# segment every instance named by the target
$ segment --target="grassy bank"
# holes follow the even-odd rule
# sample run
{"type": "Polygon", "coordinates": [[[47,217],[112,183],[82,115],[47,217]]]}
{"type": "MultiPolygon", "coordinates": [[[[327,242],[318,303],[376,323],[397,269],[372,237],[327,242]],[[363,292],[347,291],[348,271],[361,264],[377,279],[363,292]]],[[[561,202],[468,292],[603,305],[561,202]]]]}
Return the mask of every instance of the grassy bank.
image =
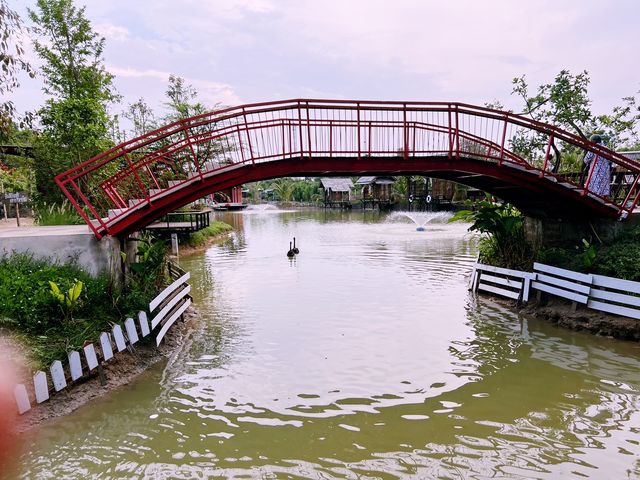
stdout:
{"type": "Polygon", "coordinates": [[[232,230],[232,226],[226,223],[219,221],[214,221],[207,227],[191,234],[181,242],[191,247],[198,247],[206,245],[210,238],[215,237],[232,230]]]}
{"type": "Polygon", "coordinates": [[[30,350],[33,368],[47,368],[55,359],[64,359],[70,350],[81,348],[85,340],[96,340],[102,331],[110,330],[111,323],[120,322],[126,317],[146,308],[156,289],[147,282],[130,282],[133,286],[125,291],[115,288],[106,275],[93,277],[74,264],[59,264],[48,260],[36,259],[24,253],[0,257],[0,328],[14,336],[30,350]]]}

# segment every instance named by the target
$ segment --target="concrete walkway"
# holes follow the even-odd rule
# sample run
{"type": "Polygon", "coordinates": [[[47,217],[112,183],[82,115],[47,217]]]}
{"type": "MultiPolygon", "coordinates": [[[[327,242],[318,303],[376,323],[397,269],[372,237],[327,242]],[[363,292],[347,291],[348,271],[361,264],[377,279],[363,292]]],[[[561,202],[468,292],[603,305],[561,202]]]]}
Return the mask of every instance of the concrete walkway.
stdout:
{"type": "Polygon", "coordinates": [[[72,225],[50,226],[38,226],[33,224],[33,218],[20,218],[21,226],[17,227],[15,218],[11,218],[6,221],[4,219],[0,220],[0,238],[29,237],[61,235],[77,235],[88,234],[93,235],[87,225],[72,225]]]}
{"type": "Polygon", "coordinates": [[[37,258],[44,258],[62,263],[75,262],[93,275],[103,272],[107,272],[114,276],[119,267],[120,257],[119,240],[108,237],[99,242],[87,225],[37,226],[33,225],[33,218],[21,219],[21,226],[17,227],[15,218],[8,221],[0,220],[0,255],[14,253],[28,253],[37,258]]]}

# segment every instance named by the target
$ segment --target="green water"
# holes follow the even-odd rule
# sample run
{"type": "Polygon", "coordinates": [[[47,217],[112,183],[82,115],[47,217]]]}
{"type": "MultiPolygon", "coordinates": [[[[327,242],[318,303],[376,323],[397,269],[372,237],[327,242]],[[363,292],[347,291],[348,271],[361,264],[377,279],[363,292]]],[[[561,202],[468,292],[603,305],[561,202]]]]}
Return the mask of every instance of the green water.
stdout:
{"type": "Polygon", "coordinates": [[[446,224],[438,214],[418,219],[427,222],[425,232],[418,232],[407,218],[355,212],[285,212],[258,209],[220,216],[238,229],[228,241],[179,262],[191,272],[195,303],[200,316],[181,350],[168,362],[153,368],[130,385],[42,428],[23,457],[23,478],[592,478],[613,479],[640,478],[640,346],[568,331],[522,315],[487,298],[474,298],[467,290],[468,273],[478,252],[464,224],[446,224]],[[285,255],[292,237],[296,236],[301,253],[291,261],[285,255]]]}

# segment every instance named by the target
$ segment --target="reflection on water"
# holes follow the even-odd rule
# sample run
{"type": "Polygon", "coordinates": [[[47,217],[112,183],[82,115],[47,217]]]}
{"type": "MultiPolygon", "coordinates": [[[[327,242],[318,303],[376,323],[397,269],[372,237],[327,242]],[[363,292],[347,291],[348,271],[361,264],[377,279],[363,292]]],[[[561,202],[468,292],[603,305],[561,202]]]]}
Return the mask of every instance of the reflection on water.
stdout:
{"type": "Polygon", "coordinates": [[[181,260],[182,266],[191,272],[200,321],[177,356],[129,386],[45,428],[24,459],[24,477],[175,478],[239,477],[291,478],[557,478],[561,476],[596,478],[636,478],[640,473],[640,377],[640,349],[635,345],[566,331],[516,314],[512,309],[485,298],[475,299],[466,291],[467,276],[476,254],[474,243],[462,224],[428,223],[426,232],[418,232],[409,224],[388,222],[379,214],[354,212],[246,212],[223,215],[238,230],[226,241],[199,255],[181,260]],[[286,256],[289,240],[296,235],[301,253],[291,261],[286,256]]]}

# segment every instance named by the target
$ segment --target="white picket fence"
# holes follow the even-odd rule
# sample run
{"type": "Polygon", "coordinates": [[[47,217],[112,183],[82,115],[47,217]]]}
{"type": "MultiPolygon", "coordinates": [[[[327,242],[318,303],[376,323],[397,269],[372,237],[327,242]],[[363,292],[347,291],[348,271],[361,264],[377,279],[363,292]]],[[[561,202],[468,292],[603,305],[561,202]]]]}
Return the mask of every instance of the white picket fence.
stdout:
{"type": "MultiPolygon", "coordinates": [[[[127,318],[123,324],[115,324],[110,332],[102,332],[99,337],[97,348],[92,342],[86,342],[81,351],[70,352],[67,359],[54,361],[48,371],[37,371],[33,377],[32,391],[24,384],[15,385],[14,394],[19,414],[23,414],[32,409],[32,398],[38,404],[48,401],[51,395],[92,374],[97,370],[102,375],[102,365],[123,351],[132,348],[142,338],[149,336],[159,326],[156,336],[156,343],[158,347],[170,328],[191,304],[189,279],[191,274],[177,269],[182,275],[150,302],[149,311],[153,312],[160,308],[149,324],[147,312],[139,311],[136,322],[133,318],[127,318]]],[[[169,271],[175,276],[176,267],[172,266],[169,271]]]]}
{"type": "Polygon", "coordinates": [[[640,320],[640,283],[606,276],[576,272],[539,263],[534,264],[533,272],[525,272],[475,263],[470,286],[473,291],[484,291],[522,302],[528,302],[532,290],[563,298],[572,301],[574,306],[580,304],[589,308],[640,320]]]}

